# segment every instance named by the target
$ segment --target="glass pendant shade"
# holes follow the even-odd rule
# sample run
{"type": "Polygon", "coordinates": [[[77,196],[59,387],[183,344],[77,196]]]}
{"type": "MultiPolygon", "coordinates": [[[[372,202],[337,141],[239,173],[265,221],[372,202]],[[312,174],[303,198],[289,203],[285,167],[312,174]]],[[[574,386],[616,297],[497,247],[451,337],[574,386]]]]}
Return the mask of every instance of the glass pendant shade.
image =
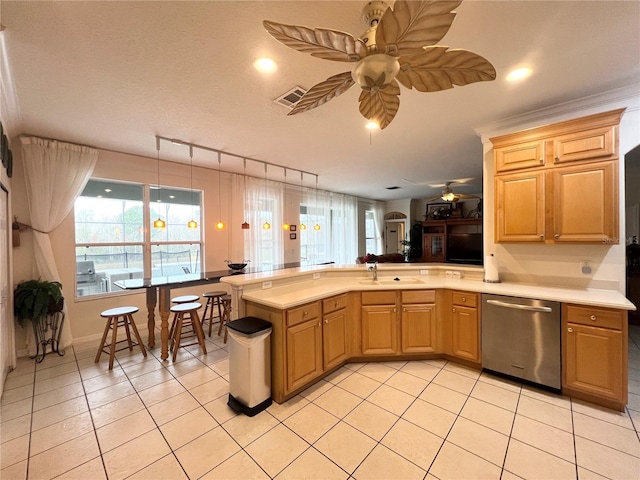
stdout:
{"type": "Polygon", "coordinates": [[[198,227],[198,223],[194,220],[193,219],[189,221],[187,225],[189,229],[196,229],[198,227]]]}
{"type": "MultiPolygon", "coordinates": [[[[156,136],[157,160],[158,161],[157,168],[157,173],[158,177],[156,186],[151,188],[158,191],[158,202],[160,202],[160,192],[159,194],[160,186],[160,139],[156,136]]],[[[165,221],[160,217],[153,223],[154,228],[162,229],[166,227],[165,221]]]]}
{"type": "Polygon", "coordinates": [[[153,224],[154,228],[157,228],[162,229],[166,227],[166,224],[164,220],[162,220],[159,216],[159,218],[155,220],[153,224]]]}
{"type": "Polygon", "coordinates": [[[283,230],[289,230],[290,228],[290,224],[286,223],[284,223],[283,226],[283,230]]]}
{"type": "Polygon", "coordinates": [[[219,230],[220,230],[224,229],[225,225],[222,221],[218,221],[216,224],[216,228],[219,230]]]}
{"type": "Polygon", "coordinates": [[[268,230],[272,227],[271,226],[269,222],[265,221],[262,227],[263,229],[268,230]]]}
{"type": "Polygon", "coordinates": [[[242,229],[250,229],[250,224],[246,222],[244,222],[241,226],[242,229]]]}
{"type": "Polygon", "coordinates": [[[305,224],[303,222],[300,226],[300,230],[306,230],[307,228],[305,224]]]}
{"type": "Polygon", "coordinates": [[[315,228],[313,229],[317,231],[321,230],[321,226],[320,225],[316,223],[313,228],[315,228]]]}

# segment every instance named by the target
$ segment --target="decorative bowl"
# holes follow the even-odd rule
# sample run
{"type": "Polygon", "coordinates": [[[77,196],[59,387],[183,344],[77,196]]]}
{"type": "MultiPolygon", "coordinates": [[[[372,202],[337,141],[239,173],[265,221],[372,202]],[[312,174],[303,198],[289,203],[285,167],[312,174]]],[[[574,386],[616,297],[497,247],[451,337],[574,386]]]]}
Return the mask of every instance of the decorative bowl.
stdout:
{"type": "Polygon", "coordinates": [[[227,260],[226,261],[229,269],[236,271],[239,271],[244,269],[247,265],[248,261],[246,260],[242,263],[231,262],[227,260]]]}

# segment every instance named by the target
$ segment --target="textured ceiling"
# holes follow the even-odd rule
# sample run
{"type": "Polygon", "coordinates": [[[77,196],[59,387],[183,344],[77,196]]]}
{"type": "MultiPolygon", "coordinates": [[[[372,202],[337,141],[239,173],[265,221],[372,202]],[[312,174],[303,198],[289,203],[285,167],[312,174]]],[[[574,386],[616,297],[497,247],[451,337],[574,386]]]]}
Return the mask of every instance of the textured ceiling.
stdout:
{"type": "MultiPolygon", "coordinates": [[[[423,198],[437,194],[440,189],[406,182],[439,184],[457,178],[476,178],[458,191],[473,194],[481,190],[482,146],[474,129],[498,120],[638,82],[640,75],[640,1],[464,1],[442,45],[474,51],[488,59],[496,67],[498,79],[434,93],[421,93],[401,87],[400,108],[394,121],[383,131],[368,132],[358,111],[358,92],[355,88],[315,110],[293,116],[272,100],[297,85],[307,88],[352,66],[318,59],[292,50],[276,42],[262,29],[262,20],[341,30],[360,36],[366,28],[360,21],[361,1],[229,1],[45,2],[4,0],[0,3],[6,61],[13,79],[15,105],[8,101],[15,134],[28,133],[156,158],[154,135],[167,136],[317,174],[320,188],[376,199],[423,198]],[[534,75],[520,84],[510,84],[504,79],[510,68],[531,65],[534,75]],[[261,55],[273,58],[280,68],[271,75],[259,74],[251,64],[261,55]]],[[[162,143],[161,158],[188,162],[187,148],[162,143]]],[[[218,168],[216,157],[195,151],[194,163],[218,168]]],[[[242,160],[223,157],[222,170],[242,171],[242,160]]],[[[248,173],[261,176],[265,173],[260,165],[248,162],[248,173]]],[[[282,171],[270,170],[269,178],[282,178],[282,171]]],[[[316,180],[306,176],[304,184],[313,185],[316,180]]],[[[290,173],[289,182],[300,177],[290,173]]]]}

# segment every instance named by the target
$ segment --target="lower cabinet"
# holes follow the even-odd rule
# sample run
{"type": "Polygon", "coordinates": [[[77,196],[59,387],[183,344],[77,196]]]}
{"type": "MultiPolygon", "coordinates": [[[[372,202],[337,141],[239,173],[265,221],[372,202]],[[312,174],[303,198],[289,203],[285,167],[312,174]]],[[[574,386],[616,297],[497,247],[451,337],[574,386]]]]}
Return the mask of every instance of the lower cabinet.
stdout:
{"type": "Polygon", "coordinates": [[[564,304],[562,313],[563,377],[563,388],[569,390],[608,399],[621,406],[627,402],[627,335],[627,323],[624,318],[625,312],[618,310],[564,304]]]}
{"type": "Polygon", "coordinates": [[[480,343],[480,316],[478,310],[478,294],[469,292],[452,291],[452,312],[451,319],[452,323],[451,327],[452,331],[452,355],[457,357],[475,362],[481,362],[480,343]]]}
{"type": "Polygon", "coordinates": [[[346,361],[348,355],[347,348],[347,338],[346,334],[347,328],[347,295],[340,295],[323,300],[322,344],[323,346],[323,366],[324,370],[328,370],[346,361]]]}
{"type": "Polygon", "coordinates": [[[303,386],[321,374],[323,369],[322,325],[320,315],[320,302],[315,302],[288,310],[286,314],[286,373],[287,391],[292,391],[303,386]]]}
{"type": "Polygon", "coordinates": [[[436,352],[436,324],[435,301],[435,290],[422,291],[418,290],[416,291],[405,291],[401,292],[402,309],[401,314],[401,353],[427,353],[436,352]]]}

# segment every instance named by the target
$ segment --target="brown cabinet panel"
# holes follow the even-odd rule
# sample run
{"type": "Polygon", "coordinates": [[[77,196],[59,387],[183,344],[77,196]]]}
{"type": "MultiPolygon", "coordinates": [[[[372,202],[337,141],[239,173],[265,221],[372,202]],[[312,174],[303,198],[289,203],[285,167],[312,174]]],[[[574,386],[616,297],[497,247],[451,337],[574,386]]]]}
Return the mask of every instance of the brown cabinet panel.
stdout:
{"type": "Polygon", "coordinates": [[[361,292],[361,301],[362,305],[395,305],[396,301],[396,291],[388,290],[383,291],[365,291],[361,292]]]}
{"type": "Polygon", "coordinates": [[[480,362],[480,330],[478,309],[454,305],[452,309],[452,354],[461,358],[477,362],[480,362]]]}
{"type": "Polygon", "coordinates": [[[334,311],[345,308],[347,305],[347,294],[344,294],[335,296],[322,300],[322,310],[325,315],[334,311]]]}
{"type": "Polygon", "coordinates": [[[286,341],[287,359],[286,363],[287,369],[287,392],[290,392],[306,384],[322,373],[322,332],[320,319],[315,319],[301,323],[287,329],[287,337],[286,341]]]}
{"type": "Polygon", "coordinates": [[[435,305],[431,304],[419,305],[421,304],[411,304],[402,307],[401,328],[401,349],[402,353],[423,353],[436,351],[436,330],[435,305]]]}
{"type": "Polygon", "coordinates": [[[435,303],[435,290],[408,290],[401,292],[401,304],[424,303],[435,303]]]}
{"type": "Polygon", "coordinates": [[[572,323],[577,323],[594,327],[607,328],[618,330],[622,330],[624,323],[624,315],[622,311],[586,306],[566,305],[566,314],[572,323]]]}
{"type": "Polygon", "coordinates": [[[496,243],[505,242],[545,242],[544,180],[544,172],[538,171],[499,176],[495,176],[495,190],[496,194],[495,209],[495,239],[496,243]]]}
{"type": "Polygon", "coordinates": [[[318,318],[320,315],[320,302],[314,302],[302,306],[290,309],[287,312],[287,326],[293,326],[311,319],[318,318]]]}
{"type": "Polygon", "coordinates": [[[397,320],[397,311],[395,306],[381,305],[363,305],[361,314],[362,334],[362,353],[365,355],[396,354],[398,350],[397,333],[398,329],[397,320]]]}
{"type": "Polygon", "coordinates": [[[477,307],[478,301],[478,295],[475,293],[460,291],[452,291],[452,304],[455,305],[471,307],[477,307]]]}
{"type": "Polygon", "coordinates": [[[526,168],[539,167],[545,164],[544,155],[544,141],[534,141],[519,143],[495,149],[495,172],[497,173],[526,168]]]}
{"type": "Polygon", "coordinates": [[[322,328],[323,360],[323,366],[324,370],[328,370],[341,363],[347,359],[347,343],[346,332],[347,318],[346,309],[343,309],[324,315],[322,328]]]}
{"type": "Polygon", "coordinates": [[[616,137],[616,127],[612,125],[602,127],[568,134],[559,136],[553,139],[553,145],[554,163],[563,163],[595,159],[600,160],[609,160],[618,157],[616,137]]]}

